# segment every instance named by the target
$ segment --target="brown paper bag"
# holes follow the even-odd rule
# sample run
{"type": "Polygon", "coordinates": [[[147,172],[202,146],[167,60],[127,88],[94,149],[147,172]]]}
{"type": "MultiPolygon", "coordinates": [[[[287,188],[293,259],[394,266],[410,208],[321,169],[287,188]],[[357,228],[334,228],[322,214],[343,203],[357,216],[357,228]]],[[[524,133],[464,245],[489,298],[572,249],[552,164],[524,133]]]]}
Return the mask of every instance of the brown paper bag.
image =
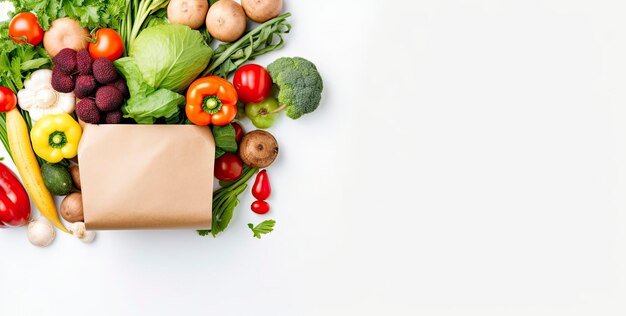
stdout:
{"type": "Polygon", "coordinates": [[[212,192],[215,143],[209,128],[190,125],[91,125],[87,124],[84,128],[78,151],[85,223],[88,230],[178,228],[206,229],[211,227],[212,192]]]}

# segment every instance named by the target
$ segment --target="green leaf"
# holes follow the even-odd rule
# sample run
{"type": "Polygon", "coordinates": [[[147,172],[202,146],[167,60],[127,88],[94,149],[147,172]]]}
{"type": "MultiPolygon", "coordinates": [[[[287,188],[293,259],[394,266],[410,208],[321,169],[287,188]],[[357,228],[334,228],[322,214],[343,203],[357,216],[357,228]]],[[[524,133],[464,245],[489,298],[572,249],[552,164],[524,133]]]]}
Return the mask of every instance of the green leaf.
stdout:
{"type": "Polygon", "coordinates": [[[216,147],[215,154],[215,159],[218,159],[219,158],[226,153],[224,150],[218,147],[217,149],[216,147]]]}
{"type": "Polygon", "coordinates": [[[212,130],[215,141],[216,147],[221,149],[226,152],[234,153],[237,152],[236,133],[234,128],[231,124],[223,126],[213,126],[212,130]]]}
{"type": "Polygon", "coordinates": [[[160,89],[156,90],[144,81],[142,75],[132,58],[121,58],[114,62],[115,67],[125,78],[131,97],[122,107],[123,112],[125,117],[134,119],[138,124],[153,124],[159,118],[171,119],[179,114],[181,105],[185,102],[184,96],[166,89],[160,89]]]}
{"type": "Polygon", "coordinates": [[[238,197],[240,194],[244,192],[247,187],[247,181],[260,170],[256,168],[249,168],[244,170],[243,174],[240,179],[229,185],[220,189],[213,194],[212,210],[212,222],[211,235],[214,237],[226,229],[232,218],[236,207],[239,202],[238,197]]]}
{"type": "Polygon", "coordinates": [[[172,91],[165,89],[160,89],[147,95],[139,95],[131,96],[123,106],[124,117],[133,119],[140,124],[153,124],[157,118],[171,118],[179,113],[179,105],[184,104],[185,100],[185,97],[172,91]]]}
{"type": "Polygon", "coordinates": [[[22,71],[35,70],[39,69],[43,66],[49,63],[51,61],[47,58],[39,58],[35,59],[27,60],[21,64],[21,69],[22,71]]]}
{"type": "Polygon", "coordinates": [[[248,227],[252,230],[253,234],[253,237],[260,239],[262,234],[267,234],[273,231],[274,226],[276,222],[275,221],[270,219],[271,220],[266,220],[262,222],[255,226],[251,223],[248,224],[248,227]]]}
{"type": "Polygon", "coordinates": [[[208,236],[211,232],[211,230],[199,230],[197,231],[198,235],[203,236],[208,236]]]}

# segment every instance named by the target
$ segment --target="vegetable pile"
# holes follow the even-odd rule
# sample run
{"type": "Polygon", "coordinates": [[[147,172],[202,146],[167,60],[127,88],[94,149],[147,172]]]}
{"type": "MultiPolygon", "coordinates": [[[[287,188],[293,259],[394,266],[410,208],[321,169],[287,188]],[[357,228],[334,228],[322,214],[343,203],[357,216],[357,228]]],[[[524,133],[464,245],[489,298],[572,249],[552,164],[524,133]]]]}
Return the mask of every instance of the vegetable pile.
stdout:
{"type": "MultiPolygon", "coordinates": [[[[299,57],[280,57],[266,67],[248,62],[259,56],[283,48],[285,35],[292,29],[287,20],[292,14],[282,12],[283,0],[242,0],[240,4],[232,0],[66,0],[58,1],[14,0],[10,21],[0,23],[0,126],[0,139],[16,166],[23,184],[0,162],[0,185],[7,194],[0,198],[0,228],[28,225],[28,238],[34,246],[46,247],[55,239],[55,227],[85,242],[93,241],[96,233],[85,230],[79,163],[76,156],[84,124],[194,124],[211,130],[216,144],[214,174],[221,187],[212,194],[212,229],[197,231],[202,236],[216,236],[227,228],[251,178],[256,177],[250,191],[256,200],[249,207],[257,215],[269,214],[272,190],[267,169],[279,156],[278,140],[268,131],[284,111],[288,118],[297,119],[316,110],[322,99],[323,81],[315,65],[309,60],[299,57]],[[31,218],[29,196],[44,218],[31,218]],[[240,123],[247,118],[258,129],[245,133],[240,123]],[[58,211],[52,195],[65,196],[58,211]]],[[[274,230],[275,221],[270,219],[257,224],[247,224],[256,239],[274,230]]]]}

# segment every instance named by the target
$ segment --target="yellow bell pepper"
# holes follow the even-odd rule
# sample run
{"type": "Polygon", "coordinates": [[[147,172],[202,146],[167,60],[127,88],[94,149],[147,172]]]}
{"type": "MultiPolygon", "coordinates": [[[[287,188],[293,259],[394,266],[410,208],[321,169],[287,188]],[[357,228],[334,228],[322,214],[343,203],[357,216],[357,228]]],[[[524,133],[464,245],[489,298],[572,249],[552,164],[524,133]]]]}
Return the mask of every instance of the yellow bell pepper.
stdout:
{"type": "Polygon", "coordinates": [[[72,158],[77,155],[78,145],[82,134],[82,130],[79,124],[69,114],[63,113],[61,114],[51,114],[43,117],[33,125],[30,133],[32,145],[35,152],[38,156],[51,163],[55,163],[59,162],[64,158],[72,158]]]}

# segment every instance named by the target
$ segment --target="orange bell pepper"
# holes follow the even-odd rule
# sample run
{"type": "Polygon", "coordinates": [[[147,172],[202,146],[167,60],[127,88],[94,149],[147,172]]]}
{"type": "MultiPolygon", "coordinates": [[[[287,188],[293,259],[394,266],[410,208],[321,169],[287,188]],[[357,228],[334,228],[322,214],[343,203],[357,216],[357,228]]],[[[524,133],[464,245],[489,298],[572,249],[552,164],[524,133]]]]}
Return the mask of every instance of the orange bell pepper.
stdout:
{"type": "Polygon", "coordinates": [[[228,124],[235,118],[237,111],[237,92],[231,83],[225,79],[217,76],[208,76],[196,80],[192,82],[188,89],[186,99],[186,114],[188,119],[194,124],[203,126],[211,124],[221,126],[228,124]]]}

